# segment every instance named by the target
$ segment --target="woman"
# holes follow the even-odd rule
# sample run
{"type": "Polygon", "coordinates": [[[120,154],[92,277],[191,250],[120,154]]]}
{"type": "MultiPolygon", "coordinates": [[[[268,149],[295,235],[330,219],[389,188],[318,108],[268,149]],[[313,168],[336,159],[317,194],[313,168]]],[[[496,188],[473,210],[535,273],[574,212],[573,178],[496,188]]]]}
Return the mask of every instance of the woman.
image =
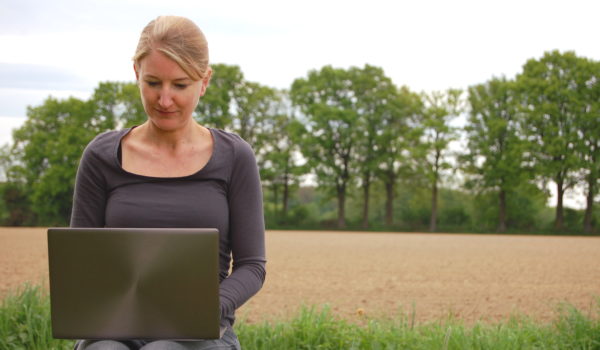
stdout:
{"type": "Polygon", "coordinates": [[[240,345],[232,329],[235,310],[260,289],[265,277],[264,225],[262,207],[262,194],[256,161],[249,145],[236,135],[200,125],[192,119],[192,114],[206,90],[211,76],[206,39],[198,27],[185,17],[161,16],[149,23],[142,32],[134,58],[134,69],[148,120],[136,127],[99,134],[85,149],[78,169],[71,222],[71,227],[214,227],[220,230],[220,279],[221,323],[227,330],[222,338],[217,340],[180,342],[131,340],[127,342],[86,340],[78,342],[77,349],[239,349],[240,345]],[[231,275],[228,269],[233,260],[231,275]]]}

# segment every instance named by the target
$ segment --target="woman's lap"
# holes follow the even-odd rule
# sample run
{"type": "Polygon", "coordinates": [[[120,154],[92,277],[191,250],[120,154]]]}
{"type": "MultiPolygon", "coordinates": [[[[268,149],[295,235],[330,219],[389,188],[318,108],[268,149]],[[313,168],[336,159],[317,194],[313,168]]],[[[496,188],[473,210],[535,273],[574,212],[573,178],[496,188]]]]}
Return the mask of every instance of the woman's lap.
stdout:
{"type": "Polygon", "coordinates": [[[147,341],[139,340],[125,341],[103,340],[97,341],[87,340],[79,341],[74,349],[79,350],[222,350],[240,350],[241,348],[237,337],[231,328],[228,328],[221,339],[198,341],[175,341],[167,340],[147,341]]]}

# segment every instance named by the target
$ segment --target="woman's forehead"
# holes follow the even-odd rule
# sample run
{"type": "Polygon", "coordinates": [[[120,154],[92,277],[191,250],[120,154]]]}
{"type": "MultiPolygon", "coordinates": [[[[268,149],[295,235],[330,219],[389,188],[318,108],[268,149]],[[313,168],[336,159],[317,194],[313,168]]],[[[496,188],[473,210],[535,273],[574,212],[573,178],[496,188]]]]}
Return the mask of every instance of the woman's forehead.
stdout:
{"type": "Polygon", "coordinates": [[[149,55],[143,58],[140,63],[140,68],[142,76],[151,76],[156,78],[172,80],[183,80],[187,79],[192,80],[182,68],[178,64],[163,53],[157,50],[152,50],[149,55]]]}

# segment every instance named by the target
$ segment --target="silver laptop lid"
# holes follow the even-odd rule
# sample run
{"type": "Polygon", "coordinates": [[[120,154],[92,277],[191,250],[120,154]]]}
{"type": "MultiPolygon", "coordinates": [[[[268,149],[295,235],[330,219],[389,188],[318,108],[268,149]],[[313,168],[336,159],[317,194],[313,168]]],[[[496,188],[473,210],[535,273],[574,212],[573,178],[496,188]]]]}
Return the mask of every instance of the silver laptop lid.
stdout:
{"type": "Polygon", "coordinates": [[[79,228],[49,228],[48,233],[49,265],[52,329],[54,338],[81,339],[214,339],[220,336],[219,322],[220,318],[218,268],[219,237],[217,229],[79,228]]]}

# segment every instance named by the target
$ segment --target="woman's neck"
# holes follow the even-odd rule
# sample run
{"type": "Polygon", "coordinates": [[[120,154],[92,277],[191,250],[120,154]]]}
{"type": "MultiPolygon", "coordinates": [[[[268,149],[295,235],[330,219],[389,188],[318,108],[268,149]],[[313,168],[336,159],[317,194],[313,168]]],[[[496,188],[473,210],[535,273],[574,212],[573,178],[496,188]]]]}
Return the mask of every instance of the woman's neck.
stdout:
{"type": "Polygon", "coordinates": [[[203,129],[206,129],[191,119],[190,121],[182,127],[174,130],[164,130],[157,127],[150,121],[147,121],[138,127],[140,136],[145,142],[163,149],[168,149],[175,152],[182,149],[193,145],[199,141],[206,131],[203,129]]]}

